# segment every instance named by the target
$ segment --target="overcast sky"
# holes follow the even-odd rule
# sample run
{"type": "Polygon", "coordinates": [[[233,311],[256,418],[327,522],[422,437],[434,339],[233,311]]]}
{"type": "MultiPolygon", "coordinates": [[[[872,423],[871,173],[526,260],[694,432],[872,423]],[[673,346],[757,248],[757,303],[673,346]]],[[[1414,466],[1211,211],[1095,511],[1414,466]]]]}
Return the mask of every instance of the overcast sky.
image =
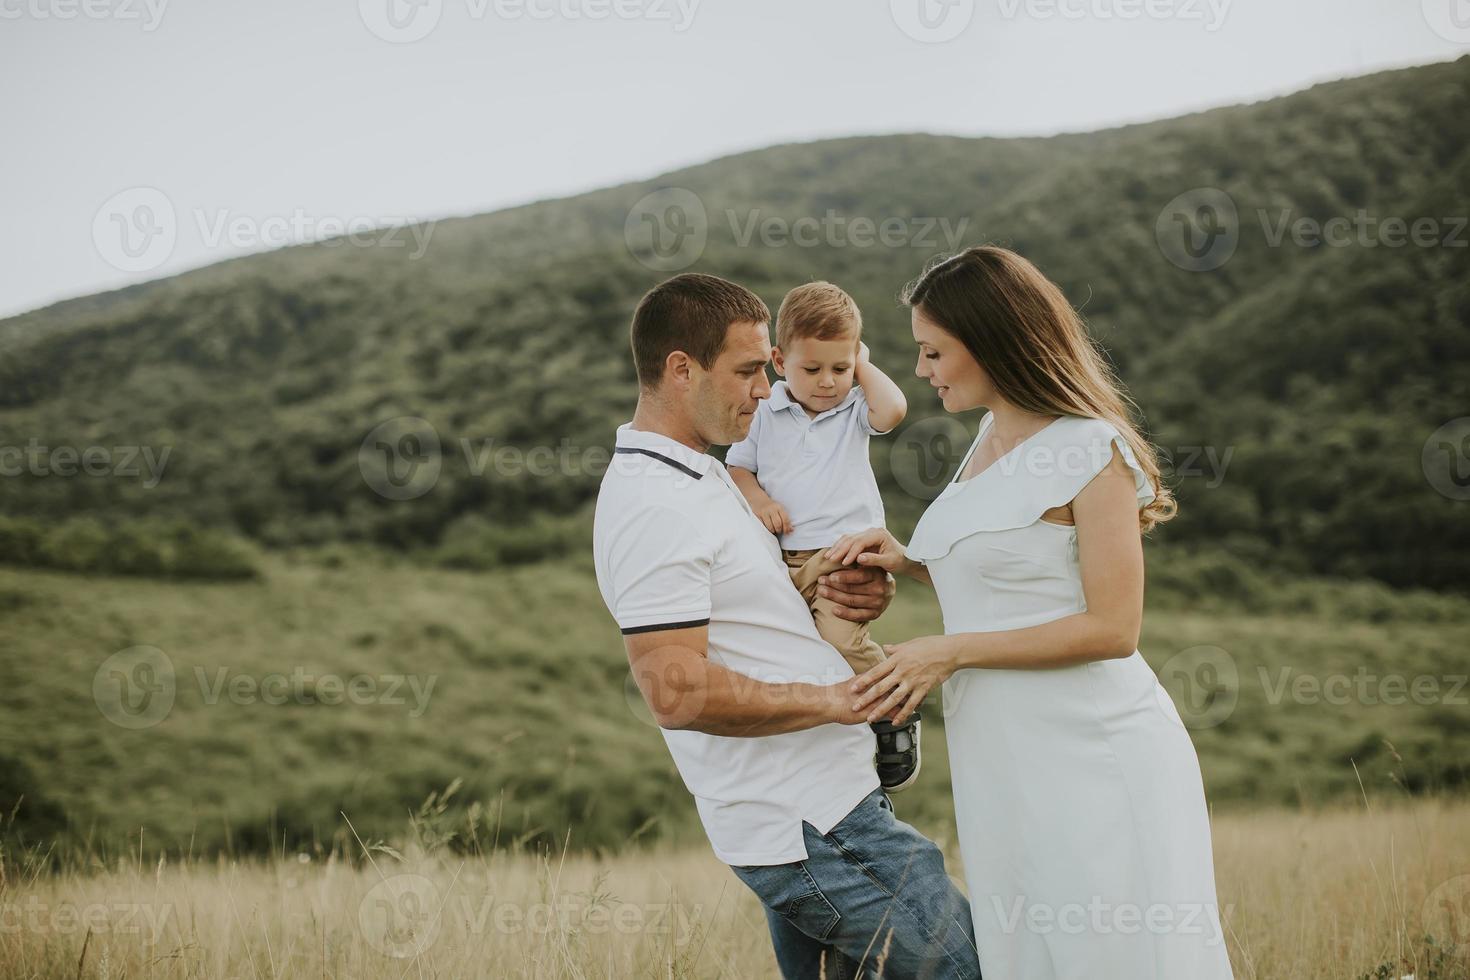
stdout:
{"type": "Polygon", "coordinates": [[[741,149],[838,135],[920,131],[999,136],[1088,130],[1282,94],[1318,81],[1470,54],[1469,0],[251,0],[0,0],[0,160],[6,233],[0,248],[0,315],[187,269],[341,226],[469,214],[645,177],[741,149]],[[120,251],[121,235],[159,230],[171,209],[170,236],[120,251]]]}

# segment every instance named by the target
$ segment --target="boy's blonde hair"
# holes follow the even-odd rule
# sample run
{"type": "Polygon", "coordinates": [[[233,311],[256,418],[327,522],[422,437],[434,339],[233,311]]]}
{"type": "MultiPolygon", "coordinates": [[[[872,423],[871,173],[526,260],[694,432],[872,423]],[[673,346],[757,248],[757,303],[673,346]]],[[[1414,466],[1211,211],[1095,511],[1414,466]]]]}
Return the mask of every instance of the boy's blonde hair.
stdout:
{"type": "Polygon", "coordinates": [[[861,315],[856,303],[844,290],[829,282],[817,281],[794,288],[784,297],[778,312],[776,345],[785,350],[796,340],[806,338],[819,340],[852,339],[855,345],[860,339],[862,326],[861,315]]]}

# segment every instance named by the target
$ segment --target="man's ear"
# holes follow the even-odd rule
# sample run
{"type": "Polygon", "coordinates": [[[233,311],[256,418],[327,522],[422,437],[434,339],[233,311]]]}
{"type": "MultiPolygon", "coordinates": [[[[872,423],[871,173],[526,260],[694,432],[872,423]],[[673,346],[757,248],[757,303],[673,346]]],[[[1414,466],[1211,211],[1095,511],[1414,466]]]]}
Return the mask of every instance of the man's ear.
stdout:
{"type": "Polygon", "coordinates": [[[785,377],[784,360],[783,354],[779,346],[773,346],[771,352],[772,364],[777,375],[783,378],[785,377]]]}
{"type": "Polygon", "coordinates": [[[667,382],[671,382],[684,389],[688,388],[692,380],[692,371],[693,359],[684,351],[676,350],[669,353],[665,360],[663,380],[667,382]]]}

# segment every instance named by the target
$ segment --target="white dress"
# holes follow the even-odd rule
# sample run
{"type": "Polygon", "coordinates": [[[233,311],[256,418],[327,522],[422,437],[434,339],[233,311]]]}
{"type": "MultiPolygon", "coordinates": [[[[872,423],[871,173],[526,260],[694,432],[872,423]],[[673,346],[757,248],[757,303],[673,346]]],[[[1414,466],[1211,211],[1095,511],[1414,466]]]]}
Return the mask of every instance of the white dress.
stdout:
{"type": "MultiPolygon", "coordinates": [[[[958,832],[983,974],[989,980],[1227,980],[1232,976],[1218,914],[1208,818],[1197,756],[1175,706],[1137,650],[1125,658],[1043,670],[961,669],[942,688],[958,832]]],[[[1115,444],[1133,472],[1140,507],[1155,494],[1118,430],[1104,421],[1069,416],[1057,420],[968,481],[952,482],[924,514],[906,553],[928,567],[942,610],[946,634],[1035,627],[1085,610],[1075,528],[1041,521],[1042,512],[1068,503],[1110,461],[1115,444]]],[[[991,423],[988,415],[965,462],[991,423]]]]}

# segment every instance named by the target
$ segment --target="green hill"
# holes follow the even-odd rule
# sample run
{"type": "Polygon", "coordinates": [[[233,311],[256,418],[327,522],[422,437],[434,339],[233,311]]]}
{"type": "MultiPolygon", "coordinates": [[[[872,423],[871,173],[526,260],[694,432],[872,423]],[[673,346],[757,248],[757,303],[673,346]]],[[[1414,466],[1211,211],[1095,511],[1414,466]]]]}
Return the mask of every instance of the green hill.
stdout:
{"type": "MultiPolygon", "coordinates": [[[[428,795],[463,780],[446,817],[427,817],[431,832],[452,828],[489,842],[616,850],[630,841],[701,841],[694,807],[628,672],[620,638],[598,595],[589,556],[479,574],[420,567],[376,551],[337,549],[322,555],[266,556],[256,581],[204,584],[0,569],[0,852],[15,841],[63,852],[276,852],[351,838],[343,812],[365,840],[397,837],[428,795]]],[[[1306,804],[1402,794],[1464,791],[1470,750],[1463,658],[1470,600],[1371,585],[1273,584],[1252,592],[1227,567],[1181,568],[1165,559],[1150,565],[1149,608],[1141,647],[1192,729],[1212,804],[1224,808],[1306,804]]],[[[903,817],[941,838],[954,833],[942,711],[937,703],[926,709],[925,764],[919,783],[897,799],[903,817]]],[[[932,591],[909,584],[874,630],[887,643],[942,629],[932,591]]]]}
{"type": "MultiPolygon", "coordinates": [[[[1470,371],[1470,248],[1391,246],[1376,238],[1340,245],[1271,244],[1281,223],[1348,217],[1433,219],[1443,238],[1470,201],[1470,56],[1458,61],[1327,84],[1282,99],[1091,134],[1009,140],[907,135],[834,140],[759,150],[597,193],[438,223],[422,259],[401,248],[323,243],[238,259],[170,279],[65,303],[0,323],[0,444],[170,449],[162,479],[24,474],[0,480],[0,514],[50,521],[91,513],[107,521],[169,519],[236,531],[270,547],[358,540],[405,549],[445,549],[446,561],[490,565],[578,548],[600,474],[588,450],[607,446],[636,396],[625,331],[636,298],[662,276],[632,254],[623,234],[630,210],[648,192],[677,186],[697,194],[708,217],[708,244],[694,269],[730,276],[755,288],[774,306],[788,287],[817,276],[849,287],[865,309],[874,357],[907,385],[913,425],[939,409],[911,372],[912,347],[897,290],[948,245],[941,230],[963,229],[961,244],[996,240],[1021,250],[1066,288],[1136,394],[1153,435],[1173,460],[1183,515],[1160,535],[1169,547],[1220,548],[1285,573],[1377,578],[1392,585],[1461,590],[1470,579],[1470,527],[1463,502],[1434,491],[1420,458],[1431,432],[1466,412],[1463,380],[1470,371]],[[401,502],[374,493],[359,466],[359,447],[378,424],[399,415],[428,419],[442,444],[441,474],[429,493],[401,502]],[[1196,187],[1223,190],[1238,212],[1234,256],[1209,272],[1178,267],[1159,245],[1171,202],[1196,187]],[[910,234],[936,224],[917,244],[865,247],[848,237],[812,247],[745,236],[758,222],[829,216],[902,221],[910,234]],[[471,448],[567,447],[574,462],[539,474],[517,466],[479,467],[471,448]]],[[[924,502],[907,492],[886,445],[874,446],[881,485],[898,529],[914,521],[924,502]]]]}

